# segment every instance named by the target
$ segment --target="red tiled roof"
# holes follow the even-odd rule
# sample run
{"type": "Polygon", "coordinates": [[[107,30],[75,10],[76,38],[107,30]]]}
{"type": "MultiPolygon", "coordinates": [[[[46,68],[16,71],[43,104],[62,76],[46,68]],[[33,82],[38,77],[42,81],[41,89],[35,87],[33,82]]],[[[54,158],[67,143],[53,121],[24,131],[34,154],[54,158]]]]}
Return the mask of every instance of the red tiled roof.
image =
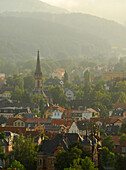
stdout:
{"type": "Polygon", "coordinates": [[[111,124],[119,120],[123,122],[124,120],[124,118],[112,117],[108,118],[90,118],[90,121],[95,122],[99,121],[107,124],[111,124]]]}
{"type": "Polygon", "coordinates": [[[6,125],[13,125],[13,122],[17,121],[15,120],[20,120],[24,122],[25,122],[25,119],[23,118],[8,118],[7,123],[6,121],[6,125]]]}
{"type": "Polygon", "coordinates": [[[126,103],[115,103],[114,108],[115,109],[119,108],[126,109],[126,103]]]}
{"type": "Polygon", "coordinates": [[[26,131],[26,127],[0,127],[0,132],[5,131],[11,131],[13,133],[21,134],[25,135],[26,131]]]}
{"type": "Polygon", "coordinates": [[[112,142],[113,140],[115,145],[119,145],[120,144],[119,141],[120,136],[112,136],[112,142]]]}
{"type": "Polygon", "coordinates": [[[31,136],[29,137],[34,137],[38,136],[41,132],[37,131],[26,131],[25,135],[26,137],[31,136]]]}
{"type": "Polygon", "coordinates": [[[72,114],[68,114],[68,115],[63,114],[62,117],[63,118],[72,118],[72,114]]]}
{"type": "Polygon", "coordinates": [[[27,118],[26,121],[28,123],[47,123],[48,119],[46,118],[27,118]]]}
{"type": "Polygon", "coordinates": [[[62,112],[65,110],[65,109],[59,106],[55,107],[53,107],[53,110],[58,110],[62,112]]]}
{"type": "Polygon", "coordinates": [[[55,125],[55,126],[59,125],[70,126],[72,124],[73,120],[67,120],[61,119],[57,120],[53,119],[51,122],[51,125],[55,125]]]}
{"type": "Polygon", "coordinates": [[[58,68],[53,72],[65,72],[65,69],[63,68],[58,68]]]}

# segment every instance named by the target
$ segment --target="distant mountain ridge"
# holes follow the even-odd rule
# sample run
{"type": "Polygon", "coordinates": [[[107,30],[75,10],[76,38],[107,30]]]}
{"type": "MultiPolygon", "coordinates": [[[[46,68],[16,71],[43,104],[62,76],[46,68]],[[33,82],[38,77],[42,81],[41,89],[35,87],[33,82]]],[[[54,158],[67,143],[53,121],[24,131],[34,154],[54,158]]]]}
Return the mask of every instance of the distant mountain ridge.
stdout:
{"type": "MultiPolygon", "coordinates": [[[[2,57],[11,60],[20,60],[29,59],[35,55],[36,50],[40,49],[41,55],[44,58],[56,58],[56,59],[68,57],[72,58],[83,57],[93,58],[102,60],[111,57],[115,57],[121,54],[126,55],[126,27],[123,26],[115,22],[111,21],[105,19],[90,15],[78,13],[58,13],[44,12],[36,11],[32,12],[27,9],[25,12],[8,11],[0,14],[0,57],[2,57]]],[[[23,3],[23,4],[27,1],[27,3],[34,2],[39,2],[38,0],[11,0],[11,1],[19,3],[19,1],[23,3]]],[[[0,0],[0,10],[1,8],[1,3],[10,2],[10,0],[4,0],[0,0]]],[[[44,5],[46,4],[41,2],[39,3],[44,5]]],[[[43,6],[44,9],[48,9],[47,8],[43,6]]]]}
{"type": "Polygon", "coordinates": [[[52,6],[43,2],[39,0],[0,0],[0,12],[43,12],[58,13],[62,13],[67,12],[67,10],[60,8],[52,6]]]}

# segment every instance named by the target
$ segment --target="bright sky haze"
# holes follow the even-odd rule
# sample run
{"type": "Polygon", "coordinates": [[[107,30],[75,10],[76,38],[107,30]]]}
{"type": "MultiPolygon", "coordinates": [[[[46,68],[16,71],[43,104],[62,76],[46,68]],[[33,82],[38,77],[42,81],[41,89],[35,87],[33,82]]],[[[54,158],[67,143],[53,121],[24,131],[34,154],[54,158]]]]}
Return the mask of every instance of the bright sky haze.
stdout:
{"type": "Polygon", "coordinates": [[[40,0],[47,3],[53,5],[64,8],[72,12],[81,12],[97,16],[112,20],[114,20],[123,24],[126,22],[126,0],[40,0]]]}

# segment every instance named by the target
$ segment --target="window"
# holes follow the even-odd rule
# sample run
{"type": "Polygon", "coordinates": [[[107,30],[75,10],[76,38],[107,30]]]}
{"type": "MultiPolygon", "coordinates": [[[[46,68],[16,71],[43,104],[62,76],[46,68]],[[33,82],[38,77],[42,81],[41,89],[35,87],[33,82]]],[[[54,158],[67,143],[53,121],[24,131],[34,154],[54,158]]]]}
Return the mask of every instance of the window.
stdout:
{"type": "Polygon", "coordinates": [[[17,126],[17,122],[15,122],[15,126],[17,126]]]}
{"type": "Polygon", "coordinates": [[[126,147],[121,147],[121,151],[124,153],[126,153],[126,147]]]}
{"type": "Polygon", "coordinates": [[[52,158],[50,161],[50,167],[53,168],[54,166],[54,162],[52,158]]]}
{"type": "Polygon", "coordinates": [[[22,121],[22,127],[24,125],[22,121]]]}
{"type": "Polygon", "coordinates": [[[18,126],[20,126],[20,122],[18,122],[18,126]]]}
{"type": "Polygon", "coordinates": [[[108,131],[111,131],[111,127],[109,125],[108,127],[108,131]]]}
{"type": "Polygon", "coordinates": [[[46,166],[46,162],[44,158],[43,160],[43,168],[47,167],[46,166]]]}

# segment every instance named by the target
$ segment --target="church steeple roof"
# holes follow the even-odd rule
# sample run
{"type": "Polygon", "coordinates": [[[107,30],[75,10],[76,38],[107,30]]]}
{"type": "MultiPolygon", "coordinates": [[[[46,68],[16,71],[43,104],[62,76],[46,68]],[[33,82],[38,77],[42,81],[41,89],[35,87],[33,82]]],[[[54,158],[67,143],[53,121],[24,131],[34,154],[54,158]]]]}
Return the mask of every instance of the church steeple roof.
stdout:
{"type": "Polygon", "coordinates": [[[38,49],[37,56],[37,60],[36,67],[35,74],[42,74],[40,64],[39,54],[39,50],[38,49]]]}

